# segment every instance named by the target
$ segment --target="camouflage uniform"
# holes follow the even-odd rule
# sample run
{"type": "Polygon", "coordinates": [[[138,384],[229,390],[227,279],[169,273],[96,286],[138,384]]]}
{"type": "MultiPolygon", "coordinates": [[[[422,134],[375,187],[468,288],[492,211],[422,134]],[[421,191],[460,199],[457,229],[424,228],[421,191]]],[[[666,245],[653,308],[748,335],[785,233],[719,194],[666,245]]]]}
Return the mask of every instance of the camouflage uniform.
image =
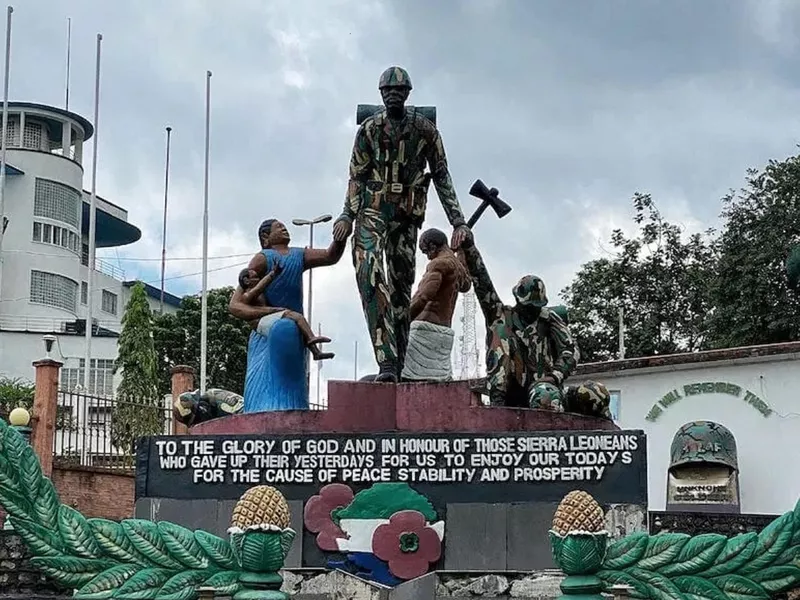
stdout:
{"type": "MultiPolygon", "coordinates": [[[[409,321],[408,311],[415,274],[415,264],[418,230],[425,218],[428,184],[432,180],[449,221],[454,228],[466,224],[464,219],[449,172],[441,137],[434,123],[408,106],[404,118],[398,122],[390,120],[385,108],[365,120],[356,134],[350,165],[350,176],[344,209],[339,219],[354,221],[353,258],[358,286],[377,362],[381,367],[388,366],[400,373],[408,341],[409,321]],[[426,167],[430,167],[430,174],[425,173],[426,167]]],[[[394,66],[382,74],[379,86],[411,86],[407,72],[394,66]]]]}
{"type": "Polygon", "coordinates": [[[586,381],[578,386],[570,386],[565,391],[565,410],[569,412],[574,412],[591,416],[595,416],[611,420],[610,402],[611,396],[605,385],[600,382],[592,381],[586,381]]]}
{"type": "Polygon", "coordinates": [[[487,339],[486,367],[487,371],[486,386],[492,405],[512,405],[563,411],[563,383],[576,367],[575,346],[568,328],[557,312],[546,307],[547,299],[544,284],[538,277],[524,276],[513,289],[517,307],[505,306],[496,291],[477,247],[470,244],[463,247],[467,265],[473,280],[476,295],[486,321],[487,339]],[[519,309],[527,304],[540,309],[539,315],[534,323],[524,322],[519,309]],[[542,378],[550,376],[555,380],[555,384],[542,382],[542,378]]]}

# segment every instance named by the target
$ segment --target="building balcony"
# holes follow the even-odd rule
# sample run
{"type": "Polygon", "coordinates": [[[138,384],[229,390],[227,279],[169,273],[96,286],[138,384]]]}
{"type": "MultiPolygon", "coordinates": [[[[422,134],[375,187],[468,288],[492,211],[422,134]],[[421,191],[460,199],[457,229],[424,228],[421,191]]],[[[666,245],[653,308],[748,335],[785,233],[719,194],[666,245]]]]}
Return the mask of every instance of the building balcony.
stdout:
{"type": "MultiPolygon", "coordinates": [[[[44,333],[67,335],[86,335],[86,319],[55,319],[44,317],[10,316],[0,316],[0,331],[28,333],[44,333]]],[[[113,320],[103,320],[93,319],[93,337],[118,337],[120,328],[120,322],[113,320]]]]}

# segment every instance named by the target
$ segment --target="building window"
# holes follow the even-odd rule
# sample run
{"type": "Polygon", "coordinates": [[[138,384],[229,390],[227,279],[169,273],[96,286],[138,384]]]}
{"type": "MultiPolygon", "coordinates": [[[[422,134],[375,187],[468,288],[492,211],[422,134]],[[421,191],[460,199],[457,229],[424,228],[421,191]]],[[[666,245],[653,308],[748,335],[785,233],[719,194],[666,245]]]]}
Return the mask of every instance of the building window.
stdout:
{"type": "Polygon", "coordinates": [[[26,121],[24,129],[22,147],[27,149],[40,150],[47,150],[49,143],[42,124],[37,122],[30,121],[26,121]]]}
{"type": "MultiPolygon", "coordinates": [[[[110,359],[92,359],[91,362],[92,367],[90,371],[89,388],[84,392],[90,394],[105,397],[109,397],[113,396],[113,385],[114,361],[110,359]]],[[[61,369],[60,385],[63,391],[74,392],[78,385],[83,386],[84,380],[84,371],[85,359],[79,359],[79,367],[70,367],[61,369]]]]}
{"type": "Polygon", "coordinates": [[[81,264],[84,266],[88,266],[89,260],[89,245],[86,243],[82,243],[81,250],[81,264]]]}
{"type": "Polygon", "coordinates": [[[19,123],[16,119],[12,120],[10,118],[7,124],[6,137],[6,142],[7,146],[14,147],[19,146],[19,123]]]}
{"type": "Polygon", "coordinates": [[[42,304],[63,309],[74,313],[76,308],[78,289],[78,283],[64,276],[52,273],[31,270],[30,303],[42,304]]]}
{"type": "Polygon", "coordinates": [[[610,409],[612,420],[616,422],[619,421],[620,414],[621,392],[618,390],[610,390],[610,409]]]}
{"type": "Polygon", "coordinates": [[[103,428],[110,423],[111,417],[111,406],[88,406],[88,425],[91,427],[103,428]]]}
{"type": "Polygon", "coordinates": [[[81,282],[81,304],[85,306],[88,302],[88,283],[86,282],[81,282]]]}
{"type": "Polygon", "coordinates": [[[115,315],[117,314],[117,295],[107,290],[103,290],[102,292],[101,309],[103,311],[115,315]]]}
{"type": "Polygon", "coordinates": [[[60,246],[65,248],[76,254],[78,253],[78,234],[65,228],[45,223],[33,222],[33,233],[32,238],[34,242],[38,242],[60,246]]]}
{"type": "Polygon", "coordinates": [[[79,230],[79,212],[81,208],[81,194],[73,188],[51,180],[37,178],[35,186],[34,209],[34,216],[43,217],[63,222],[70,225],[79,230]]]}

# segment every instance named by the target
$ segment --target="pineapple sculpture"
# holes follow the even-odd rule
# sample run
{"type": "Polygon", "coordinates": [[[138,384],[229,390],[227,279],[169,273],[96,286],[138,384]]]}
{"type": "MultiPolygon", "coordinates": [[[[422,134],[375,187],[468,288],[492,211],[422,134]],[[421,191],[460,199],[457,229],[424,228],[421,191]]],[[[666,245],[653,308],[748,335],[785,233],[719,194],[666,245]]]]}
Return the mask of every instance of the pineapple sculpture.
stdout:
{"type": "Polygon", "coordinates": [[[579,595],[585,600],[600,600],[603,583],[595,574],[600,570],[605,556],[608,537],[608,533],[604,527],[604,514],[600,506],[591,495],[583,491],[572,491],[563,498],[556,511],[550,533],[550,539],[554,561],[567,576],[561,584],[561,589],[564,594],[563,598],[579,595]]]}
{"type": "Polygon", "coordinates": [[[240,583],[249,589],[236,595],[236,600],[256,599],[261,600],[282,600],[289,596],[279,591],[283,580],[278,573],[282,566],[296,534],[290,527],[290,514],[288,504],[282,494],[273,487],[262,485],[247,490],[236,504],[233,512],[231,526],[228,531],[231,537],[231,542],[240,559],[243,571],[240,577],[240,583]]]}

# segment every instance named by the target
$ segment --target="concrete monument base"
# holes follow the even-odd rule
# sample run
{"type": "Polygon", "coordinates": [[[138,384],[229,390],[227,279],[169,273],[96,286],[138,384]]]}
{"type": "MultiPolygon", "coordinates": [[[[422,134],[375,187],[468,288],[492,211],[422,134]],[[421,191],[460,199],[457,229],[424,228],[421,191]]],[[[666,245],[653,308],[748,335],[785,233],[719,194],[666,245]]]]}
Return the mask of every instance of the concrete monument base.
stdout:
{"type": "Polygon", "coordinates": [[[606,512],[606,528],[616,537],[647,528],[646,436],[640,431],[622,431],[609,420],[541,410],[485,407],[464,382],[400,385],[333,381],[329,387],[328,410],[273,412],[231,416],[196,425],[188,436],[147,438],[138,445],[136,516],[226,535],[235,502],[248,489],[257,485],[275,486],[288,500],[292,527],[298,534],[284,564],[287,569],[323,569],[342,572],[395,590],[433,571],[508,573],[554,568],[547,532],[558,504],[568,492],[578,489],[590,492],[606,512]]]}

